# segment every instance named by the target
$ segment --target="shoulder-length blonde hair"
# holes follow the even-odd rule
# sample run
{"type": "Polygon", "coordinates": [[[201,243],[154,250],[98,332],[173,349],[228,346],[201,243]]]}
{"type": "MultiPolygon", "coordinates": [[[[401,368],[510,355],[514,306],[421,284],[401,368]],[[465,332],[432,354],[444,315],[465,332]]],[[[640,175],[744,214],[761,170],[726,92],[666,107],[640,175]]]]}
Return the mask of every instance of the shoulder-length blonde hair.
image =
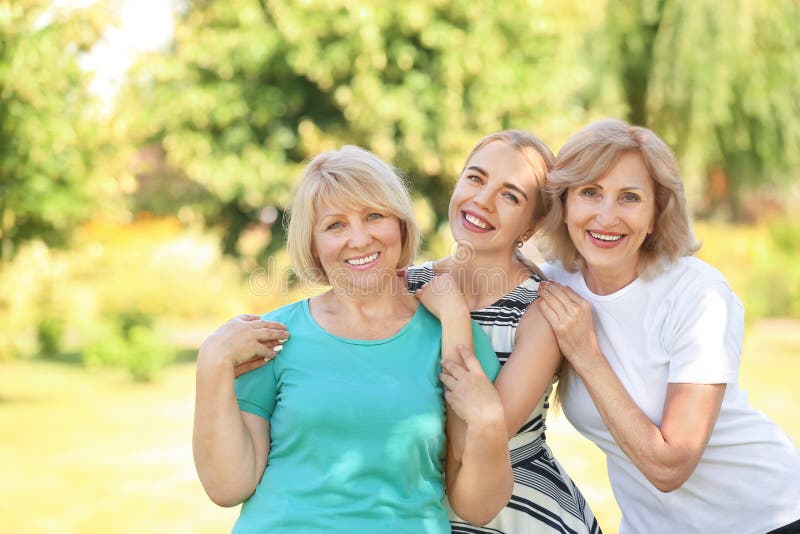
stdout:
{"type": "MultiPolygon", "coordinates": [[[[534,198],[534,209],[532,215],[532,225],[538,230],[545,216],[551,209],[552,199],[545,189],[546,178],[553,165],[555,159],[551,150],[541,139],[529,132],[513,129],[493,133],[485,136],[474,146],[465,161],[461,174],[463,173],[475,153],[493,141],[501,142],[515,149],[525,158],[533,172],[537,186],[534,198]]],[[[541,270],[517,248],[515,248],[515,258],[532,272],[543,278],[541,270]]]]}
{"type": "Polygon", "coordinates": [[[643,278],[649,278],[657,274],[665,263],[672,263],[680,257],[691,255],[701,248],[691,230],[690,219],[682,182],[678,172],[677,162],[670,148],[651,130],[614,119],[605,119],[589,125],[570,137],[559,152],[547,181],[546,189],[553,201],[543,223],[544,239],[540,241],[540,247],[547,260],[560,260],[565,269],[574,272],[585,268],[584,261],[571,239],[564,221],[566,194],[569,188],[596,182],[608,173],[624,153],[639,153],[654,183],[655,189],[655,220],[653,230],[642,243],[638,271],[643,278]]]}
{"type": "Polygon", "coordinates": [[[413,216],[413,209],[406,183],[389,165],[372,153],[360,147],[348,145],[336,151],[328,151],[318,155],[308,164],[295,188],[294,197],[289,216],[287,235],[287,245],[293,267],[298,277],[305,282],[328,284],[329,280],[314,252],[313,229],[320,211],[324,206],[334,206],[347,209],[376,209],[397,217],[401,227],[401,253],[397,268],[402,268],[412,264],[420,239],[420,233],[413,216]]]}

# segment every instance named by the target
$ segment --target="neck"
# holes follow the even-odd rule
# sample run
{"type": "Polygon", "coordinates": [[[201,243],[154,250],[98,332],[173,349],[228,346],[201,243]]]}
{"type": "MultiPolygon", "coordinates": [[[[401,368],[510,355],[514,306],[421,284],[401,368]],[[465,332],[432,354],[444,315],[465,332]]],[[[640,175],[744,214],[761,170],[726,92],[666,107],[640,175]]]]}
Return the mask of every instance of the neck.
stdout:
{"type": "Polygon", "coordinates": [[[373,319],[378,319],[395,315],[398,309],[406,306],[405,300],[411,298],[406,290],[404,280],[394,275],[384,283],[370,289],[350,286],[343,287],[338,285],[333,285],[331,289],[321,296],[321,300],[326,304],[335,308],[343,316],[357,317],[362,316],[367,316],[373,319]]]}
{"type": "Polygon", "coordinates": [[[528,269],[518,262],[514,257],[513,251],[507,251],[502,254],[482,254],[471,251],[458,250],[454,255],[437,262],[436,268],[437,272],[450,272],[454,277],[471,310],[479,309],[497,300],[530,276],[528,269]]]}
{"type": "Polygon", "coordinates": [[[626,272],[604,272],[586,267],[583,271],[583,277],[587,287],[596,295],[610,295],[620,290],[628,285],[638,278],[638,272],[636,269],[626,272]]]}

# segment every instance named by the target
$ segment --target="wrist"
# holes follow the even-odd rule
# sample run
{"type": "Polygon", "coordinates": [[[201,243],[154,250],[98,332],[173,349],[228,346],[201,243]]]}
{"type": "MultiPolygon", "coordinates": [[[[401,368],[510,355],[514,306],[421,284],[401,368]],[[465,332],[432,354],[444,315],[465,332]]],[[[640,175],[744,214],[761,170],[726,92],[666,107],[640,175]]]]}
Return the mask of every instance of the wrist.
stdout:
{"type": "Polygon", "coordinates": [[[469,310],[465,302],[461,301],[455,303],[449,304],[439,318],[442,325],[460,324],[471,319],[469,310]]]}
{"type": "Polygon", "coordinates": [[[508,438],[508,432],[503,411],[501,410],[485,410],[477,417],[467,423],[466,431],[468,435],[476,439],[492,441],[496,439],[502,439],[504,443],[508,438]]]}
{"type": "Polygon", "coordinates": [[[581,352],[577,352],[570,358],[568,358],[570,364],[581,377],[592,374],[598,370],[606,361],[604,356],[598,348],[590,351],[581,352]]]}
{"type": "Polygon", "coordinates": [[[233,374],[237,363],[231,358],[225,355],[221,355],[217,352],[204,344],[200,348],[198,352],[197,363],[198,371],[203,370],[207,370],[219,374],[229,373],[233,374]]]}

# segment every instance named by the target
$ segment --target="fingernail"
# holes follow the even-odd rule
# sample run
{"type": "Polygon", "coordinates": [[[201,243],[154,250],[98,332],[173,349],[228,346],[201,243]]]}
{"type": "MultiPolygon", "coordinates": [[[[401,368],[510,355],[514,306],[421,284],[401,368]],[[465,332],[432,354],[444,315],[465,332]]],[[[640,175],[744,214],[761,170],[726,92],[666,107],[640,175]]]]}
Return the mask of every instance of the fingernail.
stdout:
{"type": "Polygon", "coordinates": [[[278,344],[273,347],[273,352],[278,353],[282,351],[283,350],[283,346],[282,344],[278,344]]]}

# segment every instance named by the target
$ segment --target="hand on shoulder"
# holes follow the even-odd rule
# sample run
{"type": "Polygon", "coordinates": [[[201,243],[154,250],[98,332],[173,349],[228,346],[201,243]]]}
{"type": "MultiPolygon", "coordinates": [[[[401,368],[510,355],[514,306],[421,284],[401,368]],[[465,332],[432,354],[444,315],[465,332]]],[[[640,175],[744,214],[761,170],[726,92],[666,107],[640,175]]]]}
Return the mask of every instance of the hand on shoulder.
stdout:
{"type": "Polygon", "coordinates": [[[289,337],[289,333],[283,324],[275,322],[262,320],[259,315],[247,314],[241,314],[231,319],[215,330],[202,344],[198,353],[198,365],[212,364],[228,364],[235,368],[240,365],[247,364],[237,375],[259,366],[252,363],[256,361],[264,362],[275,357],[282,349],[282,345],[289,337]]]}

